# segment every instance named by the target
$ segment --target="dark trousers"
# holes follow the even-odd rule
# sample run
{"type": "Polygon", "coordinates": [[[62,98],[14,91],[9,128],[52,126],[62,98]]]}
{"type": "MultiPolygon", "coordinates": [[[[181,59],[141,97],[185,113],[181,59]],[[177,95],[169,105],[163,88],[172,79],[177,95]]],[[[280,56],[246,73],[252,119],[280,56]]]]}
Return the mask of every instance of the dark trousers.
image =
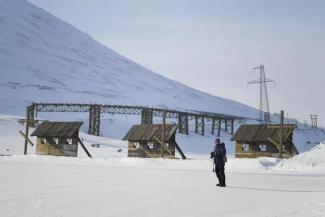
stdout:
{"type": "Polygon", "coordinates": [[[225,180],[226,182],[225,171],[225,165],[220,164],[216,164],[215,166],[215,170],[217,178],[218,178],[220,186],[221,185],[226,185],[225,180]]]}

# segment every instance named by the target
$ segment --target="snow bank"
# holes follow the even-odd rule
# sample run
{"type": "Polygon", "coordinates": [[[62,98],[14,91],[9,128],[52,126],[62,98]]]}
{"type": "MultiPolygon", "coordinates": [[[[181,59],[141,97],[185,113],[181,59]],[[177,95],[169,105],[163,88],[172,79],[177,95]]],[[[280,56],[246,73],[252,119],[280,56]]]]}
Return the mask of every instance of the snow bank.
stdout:
{"type": "Polygon", "coordinates": [[[319,144],[309,151],[303,153],[299,155],[292,157],[292,158],[281,161],[274,169],[281,170],[293,170],[297,171],[316,170],[325,170],[325,142],[324,142],[320,144],[319,144]]]}

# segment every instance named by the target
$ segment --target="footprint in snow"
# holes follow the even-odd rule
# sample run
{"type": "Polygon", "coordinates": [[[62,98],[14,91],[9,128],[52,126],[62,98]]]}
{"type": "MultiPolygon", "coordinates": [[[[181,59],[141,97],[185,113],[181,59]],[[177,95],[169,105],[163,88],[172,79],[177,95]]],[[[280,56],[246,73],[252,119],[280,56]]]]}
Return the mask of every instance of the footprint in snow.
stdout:
{"type": "Polygon", "coordinates": [[[36,200],[36,203],[35,208],[39,208],[44,206],[45,202],[41,200],[36,200]]]}

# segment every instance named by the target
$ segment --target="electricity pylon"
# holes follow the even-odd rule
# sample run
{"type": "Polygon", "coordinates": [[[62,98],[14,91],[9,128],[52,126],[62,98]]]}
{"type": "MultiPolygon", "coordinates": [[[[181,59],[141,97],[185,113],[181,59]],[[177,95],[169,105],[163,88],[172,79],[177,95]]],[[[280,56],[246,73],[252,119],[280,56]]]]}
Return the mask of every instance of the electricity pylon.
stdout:
{"type": "Polygon", "coordinates": [[[259,113],[259,117],[260,123],[268,124],[271,120],[270,119],[270,112],[268,96],[267,87],[267,82],[274,82],[274,87],[275,85],[275,81],[270,79],[265,78],[265,74],[264,65],[261,65],[254,68],[253,69],[253,75],[255,69],[260,69],[260,78],[258,79],[247,83],[247,88],[249,84],[253,84],[258,83],[260,84],[260,100],[259,107],[260,105],[259,113]]]}

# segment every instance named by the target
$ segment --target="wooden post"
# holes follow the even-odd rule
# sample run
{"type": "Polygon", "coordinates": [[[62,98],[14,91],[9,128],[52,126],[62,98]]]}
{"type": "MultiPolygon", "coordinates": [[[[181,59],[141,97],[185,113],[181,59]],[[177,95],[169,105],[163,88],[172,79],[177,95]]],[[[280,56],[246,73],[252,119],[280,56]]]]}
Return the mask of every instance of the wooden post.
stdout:
{"type": "Polygon", "coordinates": [[[279,158],[282,158],[282,152],[283,138],[282,133],[283,135],[283,124],[284,112],[285,111],[281,110],[280,123],[280,127],[279,138],[280,136],[279,141],[279,147],[280,145],[279,150],[279,158]]]}
{"type": "Polygon", "coordinates": [[[220,137],[221,129],[221,119],[219,118],[218,131],[218,137],[220,137]]]}
{"type": "Polygon", "coordinates": [[[25,135],[22,131],[19,131],[19,132],[25,139],[25,141],[26,139],[28,143],[32,146],[34,146],[34,145],[25,135]]]}
{"type": "Polygon", "coordinates": [[[215,119],[213,117],[212,128],[212,135],[214,135],[215,123],[215,119]]]}
{"type": "Polygon", "coordinates": [[[199,117],[195,116],[195,133],[198,133],[198,118],[199,117]]]}
{"type": "Polygon", "coordinates": [[[81,141],[79,137],[78,136],[78,141],[86,153],[88,157],[92,158],[92,157],[85,146],[84,145],[82,141],[81,141]]]}
{"type": "Polygon", "coordinates": [[[163,159],[164,155],[164,149],[163,145],[164,147],[164,142],[165,128],[165,110],[163,110],[163,118],[162,133],[162,137],[161,142],[162,140],[161,149],[161,156],[163,159]]]}
{"type": "MultiPolygon", "coordinates": [[[[28,137],[29,123],[30,113],[30,109],[29,105],[26,109],[26,125],[25,134],[26,138],[29,138],[28,137]]],[[[26,140],[25,138],[24,151],[24,155],[27,155],[27,143],[28,143],[27,139],[26,140]]]]}
{"type": "Polygon", "coordinates": [[[267,126],[267,128],[274,129],[279,129],[279,144],[278,144],[270,138],[267,139],[279,148],[279,158],[282,158],[282,153],[283,151],[292,156],[292,153],[288,152],[285,148],[283,150],[283,129],[294,129],[298,127],[290,125],[288,126],[284,126],[283,123],[284,116],[284,112],[285,111],[281,110],[280,115],[280,125],[267,126]]]}

